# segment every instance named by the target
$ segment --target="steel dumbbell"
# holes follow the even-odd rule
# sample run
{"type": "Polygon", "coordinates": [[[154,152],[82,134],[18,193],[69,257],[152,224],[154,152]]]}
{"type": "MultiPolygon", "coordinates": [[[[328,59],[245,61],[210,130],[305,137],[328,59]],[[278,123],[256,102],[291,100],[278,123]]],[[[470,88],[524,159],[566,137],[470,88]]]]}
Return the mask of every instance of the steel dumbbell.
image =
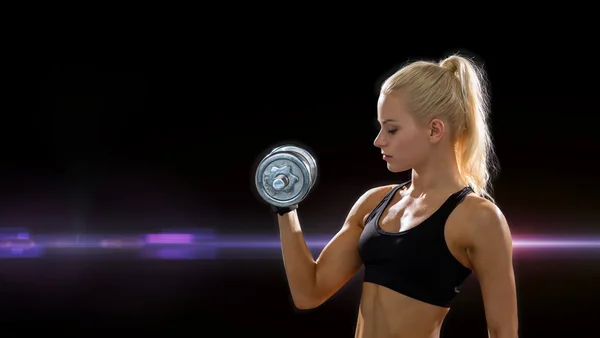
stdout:
{"type": "Polygon", "coordinates": [[[300,203],[308,194],[316,182],[318,171],[316,160],[308,151],[299,147],[291,145],[283,145],[274,149],[261,160],[256,170],[255,177],[255,186],[261,198],[271,205],[278,207],[286,207],[300,203]]]}

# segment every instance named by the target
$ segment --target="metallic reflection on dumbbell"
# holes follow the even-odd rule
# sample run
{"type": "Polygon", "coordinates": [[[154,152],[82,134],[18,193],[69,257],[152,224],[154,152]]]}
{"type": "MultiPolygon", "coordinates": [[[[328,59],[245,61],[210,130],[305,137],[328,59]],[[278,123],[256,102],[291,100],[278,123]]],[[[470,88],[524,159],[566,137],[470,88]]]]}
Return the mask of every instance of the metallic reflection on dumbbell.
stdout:
{"type": "Polygon", "coordinates": [[[299,180],[297,176],[292,174],[290,166],[282,166],[284,167],[273,166],[270,171],[264,175],[264,181],[274,190],[278,192],[290,192],[294,186],[299,180]]]}
{"type": "Polygon", "coordinates": [[[277,176],[273,182],[273,188],[278,191],[280,191],[284,189],[289,183],[289,182],[288,178],[284,175],[281,175],[281,174],[277,176]]]}
{"type": "Polygon", "coordinates": [[[294,146],[282,146],[275,149],[262,159],[255,173],[255,185],[260,196],[264,200],[268,203],[280,207],[284,207],[299,203],[306,197],[316,181],[317,167],[314,157],[304,149],[294,146]]]}

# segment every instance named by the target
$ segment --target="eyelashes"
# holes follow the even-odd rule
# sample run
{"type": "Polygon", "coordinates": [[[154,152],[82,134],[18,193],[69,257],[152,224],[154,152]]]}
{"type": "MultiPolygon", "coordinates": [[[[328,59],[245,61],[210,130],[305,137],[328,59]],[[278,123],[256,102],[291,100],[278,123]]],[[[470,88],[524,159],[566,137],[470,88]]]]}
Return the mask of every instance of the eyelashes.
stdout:
{"type": "MultiPolygon", "coordinates": [[[[376,131],[379,132],[381,131],[382,127],[376,119],[373,124],[376,131]]],[[[391,135],[395,135],[398,129],[396,128],[388,128],[388,130],[386,130],[387,133],[391,135]]]]}

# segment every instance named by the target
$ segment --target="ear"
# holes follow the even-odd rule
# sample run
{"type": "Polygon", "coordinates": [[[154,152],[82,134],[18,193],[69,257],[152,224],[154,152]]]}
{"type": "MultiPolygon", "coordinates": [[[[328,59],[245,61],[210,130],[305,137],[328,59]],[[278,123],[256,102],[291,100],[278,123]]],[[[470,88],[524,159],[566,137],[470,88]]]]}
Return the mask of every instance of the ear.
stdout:
{"type": "Polygon", "coordinates": [[[440,119],[435,118],[430,121],[429,126],[429,138],[432,143],[436,143],[439,142],[444,134],[445,129],[445,125],[443,121],[440,119]]]}

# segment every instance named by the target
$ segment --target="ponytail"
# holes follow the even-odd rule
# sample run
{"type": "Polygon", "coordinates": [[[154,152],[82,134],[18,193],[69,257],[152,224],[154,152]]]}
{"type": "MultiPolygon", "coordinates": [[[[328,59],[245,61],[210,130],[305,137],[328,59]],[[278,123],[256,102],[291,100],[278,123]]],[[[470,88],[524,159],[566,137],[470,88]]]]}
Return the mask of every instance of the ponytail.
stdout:
{"type": "Polygon", "coordinates": [[[460,96],[464,115],[463,124],[458,128],[456,136],[456,153],[460,174],[464,181],[478,194],[493,201],[490,182],[498,168],[494,151],[491,134],[489,127],[489,99],[484,71],[470,60],[454,54],[440,62],[440,66],[446,69],[452,74],[458,78],[460,85],[460,96]]]}

